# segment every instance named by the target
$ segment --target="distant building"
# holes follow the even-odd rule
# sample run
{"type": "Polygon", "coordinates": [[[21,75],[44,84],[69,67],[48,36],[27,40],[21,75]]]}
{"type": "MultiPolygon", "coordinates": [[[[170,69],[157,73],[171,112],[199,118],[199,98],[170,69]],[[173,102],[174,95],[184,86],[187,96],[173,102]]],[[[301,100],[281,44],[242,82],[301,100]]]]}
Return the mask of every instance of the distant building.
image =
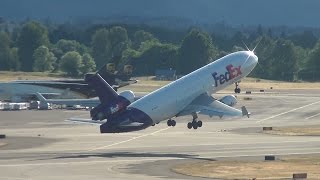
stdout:
{"type": "Polygon", "coordinates": [[[156,70],[155,75],[157,80],[175,80],[176,78],[176,70],[174,70],[170,68],[171,69],[160,69],[156,70]]]}

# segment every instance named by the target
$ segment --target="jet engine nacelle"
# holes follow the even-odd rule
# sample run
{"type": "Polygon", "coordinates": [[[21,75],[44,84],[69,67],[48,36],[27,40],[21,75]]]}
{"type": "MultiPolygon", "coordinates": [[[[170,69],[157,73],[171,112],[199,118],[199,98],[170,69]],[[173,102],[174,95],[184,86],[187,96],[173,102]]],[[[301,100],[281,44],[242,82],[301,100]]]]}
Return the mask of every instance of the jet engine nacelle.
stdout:
{"type": "Polygon", "coordinates": [[[129,90],[125,90],[127,91],[124,91],[120,93],[119,92],[119,96],[121,96],[125,98],[129,101],[130,101],[130,103],[134,102],[135,98],[135,96],[133,92],[129,90]]]}
{"type": "Polygon", "coordinates": [[[108,119],[108,117],[112,116],[117,113],[122,111],[135,100],[135,96],[133,92],[129,90],[128,90],[120,93],[116,101],[115,102],[111,102],[107,104],[103,104],[103,103],[100,104],[96,107],[91,110],[90,113],[92,120],[99,120],[108,119]]]}
{"type": "Polygon", "coordinates": [[[237,103],[237,98],[233,95],[230,95],[226,96],[220,99],[219,101],[227,105],[232,107],[236,105],[237,103]]]}

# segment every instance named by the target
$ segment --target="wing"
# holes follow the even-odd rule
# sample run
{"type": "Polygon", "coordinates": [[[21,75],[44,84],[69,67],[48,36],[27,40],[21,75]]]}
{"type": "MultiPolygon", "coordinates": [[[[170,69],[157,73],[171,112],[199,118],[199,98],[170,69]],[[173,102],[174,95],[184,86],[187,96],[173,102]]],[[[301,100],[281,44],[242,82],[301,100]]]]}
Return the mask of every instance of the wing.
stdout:
{"type": "Polygon", "coordinates": [[[220,116],[218,117],[227,116],[243,116],[245,115],[249,117],[250,114],[244,106],[243,106],[241,110],[236,109],[225,104],[206,94],[203,94],[199,96],[190,104],[183,110],[179,113],[176,115],[179,116],[189,115],[193,113],[197,113],[207,115],[211,117],[214,116],[220,116]]]}
{"type": "MultiPolygon", "coordinates": [[[[107,122],[106,120],[100,121],[97,120],[97,121],[89,119],[77,118],[70,118],[65,121],[67,121],[75,123],[84,124],[88,124],[99,125],[103,124],[107,122]]],[[[139,127],[144,125],[143,123],[127,121],[125,121],[116,125],[120,128],[124,127],[122,128],[129,127],[139,127]]]]}
{"type": "Polygon", "coordinates": [[[106,123],[106,121],[97,121],[89,119],[77,118],[70,118],[65,121],[67,121],[76,123],[87,124],[91,124],[100,125],[104,123],[106,123]]]}

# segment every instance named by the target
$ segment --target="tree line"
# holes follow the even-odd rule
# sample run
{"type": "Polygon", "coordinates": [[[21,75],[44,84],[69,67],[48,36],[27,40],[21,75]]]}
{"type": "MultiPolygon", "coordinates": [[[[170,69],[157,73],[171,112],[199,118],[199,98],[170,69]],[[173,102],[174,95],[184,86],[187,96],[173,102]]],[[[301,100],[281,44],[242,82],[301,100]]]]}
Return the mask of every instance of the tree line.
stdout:
{"type": "Polygon", "coordinates": [[[45,24],[34,21],[28,21],[10,30],[0,28],[0,70],[19,71],[62,72],[71,76],[78,76],[93,71],[107,63],[114,63],[117,70],[121,71],[125,65],[132,65],[134,69],[134,75],[154,75],[156,69],[176,69],[178,74],[186,74],[215,60],[229,53],[241,50],[246,50],[246,45],[251,49],[255,48],[255,52],[259,58],[259,64],[250,75],[259,78],[272,79],[289,81],[306,80],[320,80],[320,41],[311,31],[290,35],[283,33],[279,35],[274,35],[271,30],[260,26],[249,32],[239,31],[231,36],[211,33],[197,28],[191,28],[187,30],[171,30],[159,27],[153,27],[142,25],[117,24],[111,25],[93,25],[87,28],[78,28],[71,25],[61,25],[45,24]]]}

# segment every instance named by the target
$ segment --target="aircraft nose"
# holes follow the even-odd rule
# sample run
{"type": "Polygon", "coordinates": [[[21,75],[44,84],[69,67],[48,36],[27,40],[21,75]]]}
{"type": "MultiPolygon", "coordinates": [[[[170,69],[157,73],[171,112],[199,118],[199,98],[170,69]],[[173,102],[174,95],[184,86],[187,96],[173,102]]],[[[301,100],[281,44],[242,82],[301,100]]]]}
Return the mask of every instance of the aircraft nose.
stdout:
{"type": "Polygon", "coordinates": [[[247,64],[250,66],[255,66],[258,62],[258,57],[254,54],[255,53],[251,51],[247,51],[248,57],[247,64]]]}
{"type": "Polygon", "coordinates": [[[258,62],[258,58],[254,53],[251,57],[253,58],[253,60],[255,63],[256,65],[258,62]]]}
{"type": "Polygon", "coordinates": [[[257,64],[258,62],[258,57],[253,53],[255,52],[250,51],[246,51],[247,58],[243,66],[248,72],[251,72],[257,64]]]}

